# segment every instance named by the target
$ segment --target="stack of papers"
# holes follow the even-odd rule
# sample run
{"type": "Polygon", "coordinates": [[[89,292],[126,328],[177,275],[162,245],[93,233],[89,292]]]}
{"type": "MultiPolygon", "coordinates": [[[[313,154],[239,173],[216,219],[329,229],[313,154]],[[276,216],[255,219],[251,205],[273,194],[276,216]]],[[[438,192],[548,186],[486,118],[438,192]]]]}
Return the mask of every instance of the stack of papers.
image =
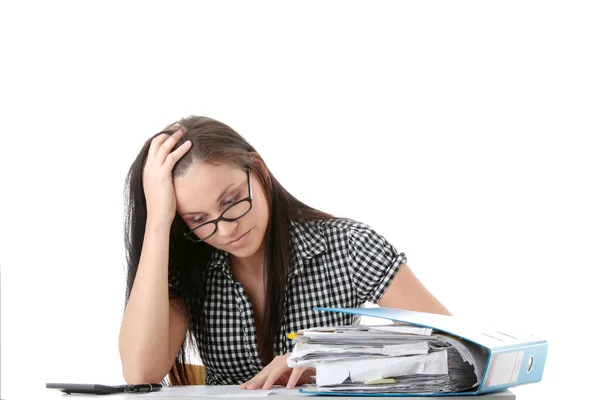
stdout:
{"type": "Polygon", "coordinates": [[[421,393],[425,394],[458,392],[472,390],[479,385],[485,363],[486,354],[462,339],[427,328],[406,324],[396,325],[373,326],[359,325],[308,329],[288,336],[294,341],[294,349],[288,360],[288,367],[304,366],[316,368],[316,384],[318,391],[326,393],[346,392],[355,393],[421,393]]]}

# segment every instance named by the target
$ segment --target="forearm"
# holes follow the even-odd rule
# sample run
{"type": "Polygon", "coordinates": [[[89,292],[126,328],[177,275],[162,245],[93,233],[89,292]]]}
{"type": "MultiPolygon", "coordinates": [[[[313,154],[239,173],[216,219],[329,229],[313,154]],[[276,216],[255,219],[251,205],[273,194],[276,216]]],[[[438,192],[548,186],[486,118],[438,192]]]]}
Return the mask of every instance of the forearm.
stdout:
{"type": "Polygon", "coordinates": [[[169,226],[147,224],[142,251],[136,275],[122,322],[119,340],[119,347],[125,379],[129,381],[150,381],[159,382],[165,375],[169,368],[169,310],[168,277],[169,226]]]}

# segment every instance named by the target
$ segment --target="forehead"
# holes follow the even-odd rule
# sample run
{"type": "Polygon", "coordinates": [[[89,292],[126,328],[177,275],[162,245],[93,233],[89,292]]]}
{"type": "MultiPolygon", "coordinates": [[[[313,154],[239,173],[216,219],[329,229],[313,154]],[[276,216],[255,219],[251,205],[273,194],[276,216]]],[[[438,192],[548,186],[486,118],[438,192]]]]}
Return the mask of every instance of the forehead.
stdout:
{"type": "Polygon", "coordinates": [[[211,207],[212,207],[222,193],[229,185],[234,184],[236,188],[242,183],[246,183],[246,172],[240,168],[227,164],[220,164],[216,165],[200,161],[191,165],[184,175],[178,177],[173,180],[178,212],[182,213],[189,212],[207,211],[211,207]]]}

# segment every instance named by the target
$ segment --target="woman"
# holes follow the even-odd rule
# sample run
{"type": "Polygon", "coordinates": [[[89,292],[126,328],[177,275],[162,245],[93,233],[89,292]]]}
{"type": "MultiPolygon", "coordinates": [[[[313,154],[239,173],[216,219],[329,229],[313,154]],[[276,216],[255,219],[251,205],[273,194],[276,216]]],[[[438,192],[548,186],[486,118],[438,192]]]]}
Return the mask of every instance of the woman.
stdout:
{"type": "Polygon", "coordinates": [[[411,272],[402,253],[366,224],[335,217],[305,205],[286,191],[270,172],[256,150],[229,126],[207,117],[191,117],[169,126],[146,142],[130,169],[126,183],[127,205],[125,233],[128,267],[126,306],[120,333],[119,346],[125,380],[129,383],[159,382],[170,371],[182,376],[187,344],[198,350],[206,369],[206,384],[241,384],[246,389],[269,388],[276,383],[292,387],[309,381],[311,370],[288,368],[286,361],[293,345],[285,334],[312,327],[359,323],[357,316],[313,311],[314,307],[361,307],[367,300],[381,306],[449,314],[411,272]]]}

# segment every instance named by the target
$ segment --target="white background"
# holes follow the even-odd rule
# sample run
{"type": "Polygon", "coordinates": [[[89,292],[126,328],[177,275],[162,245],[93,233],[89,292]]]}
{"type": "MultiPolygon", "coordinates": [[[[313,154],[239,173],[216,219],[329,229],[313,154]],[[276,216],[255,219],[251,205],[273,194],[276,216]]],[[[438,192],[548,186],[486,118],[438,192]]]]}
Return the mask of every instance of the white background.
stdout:
{"type": "Polygon", "coordinates": [[[550,341],[543,382],[513,389],[521,399],[535,399],[558,393],[584,393],[597,378],[595,334],[589,329],[590,314],[598,315],[598,256],[600,213],[598,142],[600,101],[599,8],[591,2],[566,1],[438,2],[311,1],[291,2],[36,2],[3,2],[0,11],[2,55],[0,171],[1,363],[1,398],[13,398],[22,386],[42,389],[47,381],[123,384],[117,342],[123,308],[125,279],[122,236],[122,193],[125,173],[145,140],[171,122],[191,114],[205,115],[229,124],[258,149],[273,173],[294,196],[317,208],[370,223],[408,256],[408,263],[428,288],[456,315],[493,321],[541,334],[550,341]]]}

